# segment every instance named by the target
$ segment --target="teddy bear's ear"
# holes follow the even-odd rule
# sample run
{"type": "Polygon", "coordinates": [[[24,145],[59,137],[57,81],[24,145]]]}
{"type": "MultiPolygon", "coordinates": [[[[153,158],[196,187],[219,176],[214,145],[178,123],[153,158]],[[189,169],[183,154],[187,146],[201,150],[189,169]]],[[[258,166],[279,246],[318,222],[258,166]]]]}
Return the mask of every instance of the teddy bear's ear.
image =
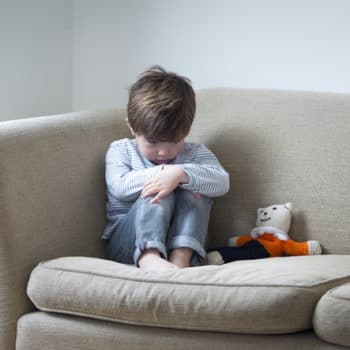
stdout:
{"type": "Polygon", "coordinates": [[[289,202],[285,204],[285,206],[288,210],[292,211],[292,204],[293,203],[289,202]]]}

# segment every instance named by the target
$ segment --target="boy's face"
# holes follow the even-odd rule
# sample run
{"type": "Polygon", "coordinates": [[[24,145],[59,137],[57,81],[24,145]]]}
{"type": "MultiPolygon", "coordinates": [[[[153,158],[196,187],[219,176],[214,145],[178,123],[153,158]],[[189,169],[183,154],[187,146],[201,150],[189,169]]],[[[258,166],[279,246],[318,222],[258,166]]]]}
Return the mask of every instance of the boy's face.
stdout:
{"type": "Polygon", "coordinates": [[[146,158],[154,163],[159,164],[166,163],[175,158],[181,151],[183,147],[184,143],[184,139],[177,142],[163,142],[152,140],[148,140],[141,135],[135,135],[135,137],[141,152],[146,158]]]}
{"type": "Polygon", "coordinates": [[[183,148],[184,144],[184,139],[182,139],[177,142],[166,142],[154,140],[148,140],[143,136],[135,133],[129,124],[129,123],[126,117],[126,121],[131,132],[135,137],[141,152],[146,158],[154,163],[158,164],[162,164],[166,163],[175,158],[176,158],[183,148]]]}

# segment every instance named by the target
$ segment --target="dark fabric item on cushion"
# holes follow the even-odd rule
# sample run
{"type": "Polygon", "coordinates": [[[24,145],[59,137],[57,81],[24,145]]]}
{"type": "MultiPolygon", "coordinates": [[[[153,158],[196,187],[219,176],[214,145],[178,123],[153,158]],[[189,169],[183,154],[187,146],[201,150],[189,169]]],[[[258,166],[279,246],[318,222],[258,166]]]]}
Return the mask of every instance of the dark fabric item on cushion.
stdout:
{"type": "Polygon", "coordinates": [[[265,258],[269,257],[269,254],[265,248],[257,241],[250,241],[240,247],[223,247],[212,250],[208,252],[217,251],[222,257],[224,263],[232,262],[237,260],[258,259],[265,258]]]}

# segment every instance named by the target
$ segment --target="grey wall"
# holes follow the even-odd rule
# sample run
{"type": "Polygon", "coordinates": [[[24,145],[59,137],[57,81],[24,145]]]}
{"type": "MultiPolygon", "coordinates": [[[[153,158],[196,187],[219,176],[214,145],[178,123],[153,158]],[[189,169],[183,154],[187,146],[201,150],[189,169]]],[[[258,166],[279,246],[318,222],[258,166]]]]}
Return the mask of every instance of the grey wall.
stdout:
{"type": "Polygon", "coordinates": [[[59,113],[74,110],[106,108],[125,106],[128,87],[144,69],[153,64],[158,64],[191,78],[195,89],[220,86],[341,92],[350,93],[350,33],[350,1],[345,0],[116,0],[0,0],[0,120],[59,113]]]}
{"type": "Polygon", "coordinates": [[[73,17],[72,12],[73,6],[71,0],[0,0],[0,121],[3,120],[52,114],[70,111],[72,110],[72,79],[73,39],[73,17]]]}
{"type": "Polygon", "coordinates": [[[195,88],[201,88],[222,86],[342,92],[350,92],[350,1],[345,0],[155,0],[74,0],[74,24],[75,34],[74,59],[73,108],[77,110],[125,105],[127,89],[137,75],[149,65],[160,64],[169,69],[188,76],[192,79],[195,88]]]}

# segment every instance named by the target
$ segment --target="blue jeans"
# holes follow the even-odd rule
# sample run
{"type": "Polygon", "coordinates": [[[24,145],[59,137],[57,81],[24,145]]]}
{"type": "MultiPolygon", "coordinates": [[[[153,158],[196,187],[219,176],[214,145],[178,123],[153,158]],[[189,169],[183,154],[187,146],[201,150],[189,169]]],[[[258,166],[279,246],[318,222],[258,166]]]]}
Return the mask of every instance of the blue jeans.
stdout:
{"type": "Polygon", "coordinates": [[[191,261],[191,265],[199,265],[206,254],[205,247],[207,240],[208,223],[212,204],[212,199],[204,196],[195,196],[192,192],[180,189],[176,190],[153,205],[150,202],[153,196],[143,198],[139,197],[128,212],[126,218],[117,228],[107,243],[106,250],[107,258],[121,263],[138,265],[138,261],[142,252],[147,249],[154,248],[158,250],[165,259],[168,259],[169,252],[174,249],[184,247],[191,248],[194,252],[191,261]]]}

